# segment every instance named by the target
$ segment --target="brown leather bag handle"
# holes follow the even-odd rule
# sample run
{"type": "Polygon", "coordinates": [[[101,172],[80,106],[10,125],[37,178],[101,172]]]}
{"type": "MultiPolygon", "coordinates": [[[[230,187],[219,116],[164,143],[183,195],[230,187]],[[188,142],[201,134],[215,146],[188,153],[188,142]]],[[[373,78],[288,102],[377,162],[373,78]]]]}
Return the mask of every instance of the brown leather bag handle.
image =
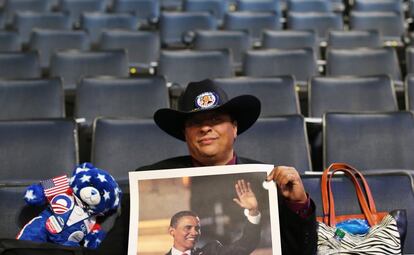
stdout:
{"type": "Polygon", "coordinates": [[[371,191],[367,182],[365,178],[362,173],[351,166],[345,163],[333,163],[332,165],[331,163],[332,169],[346,169],[350,171],[357,177],[359,177],[362,182],[366,195],[367,200],[368,198],[369,207],[371,211],[373,214],[377,212],[375,204],[371,191]]]}
{"type": "Polygon", "coordinates": [[[328,216],[329,214],[330,209],[329,197],[330,199],[330,194],[328,194],[331,181],[329,177],[327,176],[332,176],[332,173],[336,171],[343,170],[343,168],[346,175],[351,176],[350,177],[354,184],[357,192],[357,195],[361,193],[360,191],[361,189],[358,181],[356,183],[353,177],[353,173],[349,171],[345,172],[348,168],[348,166],[344,164],[338,163],[334,163],[324,170],[321,181],[321,188],[323,205],[323,209],[324,215],[328,216]]]}
{"type": "Polygon", "coordinates": [[[336,169],[331,171],[330,170],[330,175],[326,174],[323,182],[325,185],[324,200],[323,198],[324,205],[324,209],[325,217],[324,222],[332,226],[336,226],[335,208],[333,195],[331,187],[332,176],[337,172],[344,172],[352,181],[354,185],[357,194],[358,200],[360,204],[365,217],[371,225],[374,221],[368,205],[364,194],[358,181],[353,174],[353,173],[346,169],[336,169]],[[329,191],[329,197],[328,193],[329,191]]]}
{"type": "Polygon", "coordinates": [[[331,225],[335,227],[336,223],[334,199],[332,191],[332,179],[333,175],[337,172],[343,172],[349,177],[350,177],[354,185],[358,199],[360,205],[364,215],[368,222],[371,226],[375,225],[375,221],[372,213],[366,200],[365,194],[364,193],[359,183],[357,178],[350,172],[346,169],[337,169],[333,171],[332,171],[330,176],[328,178],[329,200],[329,220],[331,225]]]}
{"type": "Polygon", "coordinates": [[[344,172],[352,181],[354,185],[358,199],[362,209],[364,215],[370,225],[372,226],[378,223],[378,219],[372,215],[376,213],[375,204],[369,187],[365,179],[362,174],[355,169],[346,164],[342,163],[334,163],[324,170],[322,177],[321,184],[322,198],[324,214],[323,220],[325,224],[332,226],[336,226],[335,208],[333,195],[331,186],[332,180],[333,175],[337,172],[344,172]],[[361,178],[365,191],[365,194],[358,180],[357,177],[361,178]],[[369,202],[367,204],[367,197],[369,202]]]}

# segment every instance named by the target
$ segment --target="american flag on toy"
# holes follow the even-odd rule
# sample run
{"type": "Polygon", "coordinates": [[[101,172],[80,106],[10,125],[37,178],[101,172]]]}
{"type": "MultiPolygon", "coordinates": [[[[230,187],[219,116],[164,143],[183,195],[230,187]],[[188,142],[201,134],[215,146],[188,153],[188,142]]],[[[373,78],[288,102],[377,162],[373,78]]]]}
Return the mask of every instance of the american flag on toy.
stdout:
{"type": "Polygon", "coordinates": [[[44,190],[45,196],[49,199],[58,194],[64,193],[69,187],[69,183],[68,179],[66,175],[62,175],[54,178],[42,181],[41,180],[41,184],[44,190]]]}

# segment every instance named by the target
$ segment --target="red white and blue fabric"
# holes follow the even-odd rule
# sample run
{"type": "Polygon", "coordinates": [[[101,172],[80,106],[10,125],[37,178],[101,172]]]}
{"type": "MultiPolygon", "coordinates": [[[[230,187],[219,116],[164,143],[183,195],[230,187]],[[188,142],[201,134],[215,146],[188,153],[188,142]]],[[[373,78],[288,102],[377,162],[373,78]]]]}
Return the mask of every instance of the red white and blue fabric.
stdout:
{"type": "Polygon", "coordinates": [[[55,195],[64,193],[68,190],[69,186],[69,182],[67,177],[66,175],[62,175],[62,176],[57,177],[43,181],[41,182],[42,188],[43,186],[45,196],[47,197],[49,201],[55,196],[55,195]]]}
{"type": "Polygon", "coordinates": [[[104,214],[111,210],[117,211],[122,193],[114,178],[104,170],[96,168],[91,163],[83,163],[75,168],[71,180],[65,174],[30,186],[25,193],[25,199],[28,204],[33,205],[40,205],[49,204],[48,208],[41,212],[41,214],[28,223],[23,229],[17,238],[21,240],[28,240],[38,242],[49,242],[69,246],[82,246],[93,249],[97,248],[105,236],[105,231],[102,230],[96,222],[96,217],[104,214]],[[90,190],[98,192],[98,196],[100,196],[99,204],[90,204],[86,199],[90,190]],[[84,198],[80,194],[82,190],[84,198]]]}

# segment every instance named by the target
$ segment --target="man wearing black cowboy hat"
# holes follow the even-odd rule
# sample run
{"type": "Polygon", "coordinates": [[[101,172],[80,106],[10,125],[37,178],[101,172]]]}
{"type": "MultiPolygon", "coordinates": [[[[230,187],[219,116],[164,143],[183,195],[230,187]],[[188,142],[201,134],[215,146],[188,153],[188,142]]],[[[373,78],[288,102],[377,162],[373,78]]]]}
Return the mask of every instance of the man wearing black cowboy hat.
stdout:
{"type": "MultiPolygon", "coordinates": [[[[229,100],[225,92],[214,84],[210,79],[197,82],[191,82],[179,100],[178,105],[178,110],[170,109],[159,109],[154,115],[154,119],[158,126],[167,133],[176,138],[186,142],[190,155],[163,160],[155,164],[137,169],[138,170],[162,169],[191,167],[256,163],[260,162],[237,156],[233,148],[236,137],[254,124],[260,113],[260,102],[256,97],[249,95],[238,96],[229,100]]],[[[276,166],[267,177],[267,181],[273,181],[277,184],[279,197],[279,214],[282,254],[312,254],[316,253],[317,236],[316,232],[315,205],[306,193],[299,174],[295,168],[284,166],[276,166]]]]}

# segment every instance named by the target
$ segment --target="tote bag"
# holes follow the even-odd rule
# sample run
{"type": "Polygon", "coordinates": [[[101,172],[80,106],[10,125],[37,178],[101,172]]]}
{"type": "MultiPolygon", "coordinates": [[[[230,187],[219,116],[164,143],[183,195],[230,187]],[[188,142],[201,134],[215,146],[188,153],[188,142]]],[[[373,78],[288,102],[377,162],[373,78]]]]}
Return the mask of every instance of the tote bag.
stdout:
{"type": "Polygon", "coordinates": [[[321,180],[321,187],[323,211],[323,217],[318,217],[318,254],[398,254],[402,254],[404,240],[406,233],[407,223],[405,210],[395,210],[391,212],[377,212],[373,196],[367,182],[362,174],[354,168],[344,163],[334,163],[324,170],[321,180]],[[333,184],[332,179],[336,172],[343,172],[346,177],[350,178],[355,189],[362,212],[361,214],[345,215],[336,215],[335,210],[335,204],[332,189],[333,184]],[[336,228],[337,223],[349,219],[365,219],[369,225],[368,233],[355,235],[347,232],[342,238],[335,238],[336,228]]]}

